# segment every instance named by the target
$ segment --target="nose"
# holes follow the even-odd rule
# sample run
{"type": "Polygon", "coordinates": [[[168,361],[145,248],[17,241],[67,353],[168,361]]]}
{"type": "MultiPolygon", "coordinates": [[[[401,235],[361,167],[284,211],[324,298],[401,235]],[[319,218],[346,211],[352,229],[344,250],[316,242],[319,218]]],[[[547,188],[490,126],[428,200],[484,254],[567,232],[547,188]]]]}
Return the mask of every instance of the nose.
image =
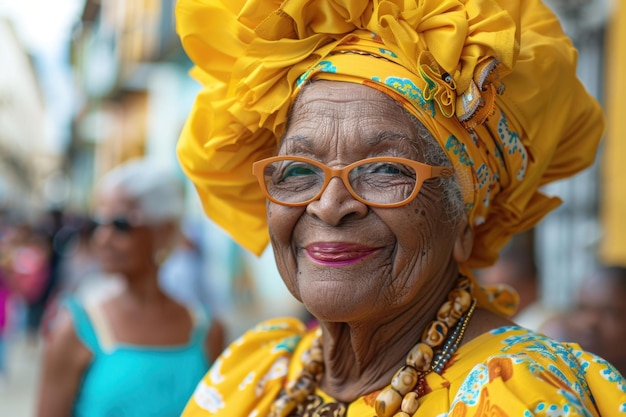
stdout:
{"type": "Polygon", "coordinates": [[[97,246],[101,245],[110,241],[114,233],[113,228],[109,225],[99,225],[93,232],[91,239],[91,243],[97,246]]]}
{"type": "Polygon", "coordinates": [[[329,225],[336,226],[349,219],[356,219],[365,217],[369,211],[369,207],[352,196],[342,181],[339,177],[334,177],[329,182],[326,188],[322,193],[318,200],[313,201],[307,205],[307,212],[323,221],[329,225]]]}

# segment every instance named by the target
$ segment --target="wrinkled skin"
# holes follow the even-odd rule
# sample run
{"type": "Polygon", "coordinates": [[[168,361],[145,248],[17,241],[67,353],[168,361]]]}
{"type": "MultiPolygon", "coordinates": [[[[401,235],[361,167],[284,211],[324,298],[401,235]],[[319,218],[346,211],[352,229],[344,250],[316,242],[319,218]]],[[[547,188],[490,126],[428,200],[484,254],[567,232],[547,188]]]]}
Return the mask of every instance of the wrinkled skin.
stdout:
{"type": "MultiPolygon", "coordinates": [[[[414,200],[398,208],[373,208],[353,199],[339,178],[334,178],[319,199],[303,207],[288,207],[268,203],[268,217],[271,239],[279,270],[289,290],[318,318],[323,329],[326,369],[321,387],[340,400],[349,400],[387,385],[408,351],[419,339],[423,328],[431,321],[453,285],[458,273],[458,263],[468,258],[472,244],[472,234],[465,218],[456,224],[447,218],[441,202],[442,192],[437,180],[427,180],[414,200]],[[367,254],[345,264],[320,261],[311,255],[317,244],[367,254]]],[[[332,167],[340,167],[365,158],[379,156],[403,157],[423,162],[422,150],[416,127],[395,102],[383,93],[365,86],[342,82],[316,81],[303,91],[294,106],[289,124],[280,146],[279,155],[299,155],[318,160],[332,167]]]]}

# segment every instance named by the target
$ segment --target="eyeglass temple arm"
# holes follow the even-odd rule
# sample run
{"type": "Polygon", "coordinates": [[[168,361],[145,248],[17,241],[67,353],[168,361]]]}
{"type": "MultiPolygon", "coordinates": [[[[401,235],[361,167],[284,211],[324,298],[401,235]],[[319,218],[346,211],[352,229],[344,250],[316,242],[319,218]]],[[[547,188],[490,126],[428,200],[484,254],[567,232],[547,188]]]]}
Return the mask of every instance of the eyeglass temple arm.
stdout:
{"type": "Polygon", "coordinates": [[[432,166],[431,169],[431,177],[438,177],[449,178],[453,176],[454,172],[454,170],[450,167],[432,166]]]}

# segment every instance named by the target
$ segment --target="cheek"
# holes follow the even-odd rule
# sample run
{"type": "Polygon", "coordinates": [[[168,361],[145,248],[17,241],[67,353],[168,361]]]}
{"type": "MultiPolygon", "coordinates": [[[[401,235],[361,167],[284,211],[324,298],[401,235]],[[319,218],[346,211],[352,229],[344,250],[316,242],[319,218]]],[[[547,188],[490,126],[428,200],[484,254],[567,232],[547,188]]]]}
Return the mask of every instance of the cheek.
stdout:
{"type": "Polygon", "coordinates": [[[297,268],[295,248],[292,241],[295,227],[305,208],[289,207],[280,206],[269,202],[267,209],[268,227],[273,251],[277,268],[284,282],[288,289],[296,298],[300,299],[297,287],[297,268]]]}
{"type": "MultiPolygon", "coordinates": [[[[406,292],[406,288],[413,288],[418,292],[423,285],[436,285],[436,280],[427,280],[418,285],[417,281],[422,277],[435,276],[448,267],[453,260],[454,234],[452,223],[447,220],[439,202],[439,196],[426,193],[408,205],[397,217],[388,216],[384,220],[396,239],[395,252],[391,258],[392,282],[388,287],[394,298],[406,292]]],[[[410,297],[410,293],[405,295],[410,297]]]]}
{"type": "Polygon", "coordinates": [[[441,212],[440,205],[433,204],[429,202],[417,201],[408,207],[401,221],[396,223],[393,227],[395,236],[397,236],[399,253],[404,253],[405,256],[409,256],[420,262],[433,260],[429,258],[451,253],[453,231],[449,224],[444,221],[441,212]]]}

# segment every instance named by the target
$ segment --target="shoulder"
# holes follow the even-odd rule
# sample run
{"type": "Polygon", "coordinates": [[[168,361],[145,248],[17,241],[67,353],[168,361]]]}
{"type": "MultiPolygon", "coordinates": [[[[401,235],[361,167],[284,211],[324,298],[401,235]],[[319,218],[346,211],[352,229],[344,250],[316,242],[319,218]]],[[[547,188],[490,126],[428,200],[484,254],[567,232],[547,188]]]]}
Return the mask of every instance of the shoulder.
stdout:
{"type": "Polygon", "coordinates": [[[73,364],[80,367],[85,366],[90,362],[92,355],[91,353],[80,339],[77,324],[80,320],[76,313],[80,306],[78,302],[74,299],[67,299],[56,309],[51,318],[44,340],[44,353],[48,361],[52,361],[57,360],[64,363],[73,364]]]}
{"type": "Polygon", "coordinates": [[[232,369],[236,369],[239,365],[238,364],[242,359],[247,360],[252,357],[259,358],[261,363],[265,363],[279,357],[288,357],[292,355],[301,338],[306,331],[306,328],[303,323],[296,319],[290,318],[280,318],[278,319],[273,319],[262,322],[245,333],[227,347],[218,360],[215,367],[227,372],[232,369]]]}
{"type": "Polygon", "coordinates": [[[81,319],[80,315],[84,314],[84,308],[82,303],[76,296],[65,296],[56,301],[49,307],[47,312],[49,321],[47,329],[46,336],[53,338],[60,337],[65,338],[77,334],[77,327],[81,319]]]}
{"type": "Polygon", "coordinates": [[[287,374],[293,353],[306,331],[305,325],[295,318],[281,318],[264,321],[245,333],[227,347],[214,363],[198,386],[183,415],[187,417],[198,415],[207,415],[206,412],[232,416],[247,416],[260,404],[264,403],[260,398],[273,397],[278,393],[287,374]]]}
{"type": "Polygon", "coordinates": [[[582,350],[576,345],[562,343],[530,330],[514,326],[509,326],[491,330],[467,345],[471,348],[471,354],[459,359],[458,364],[467,363],[459,389],[455,396],[451,409],[457,408],[472,415],[468,410],[482,410],[486,407],[512,411],[518,410],[520,415],[526,410],[542,410],[577,415],[587,415],[589,411],[604,407],[611,412],[605,415],[626,415],[626,411],[618,412],[626,406],[625,380],[608,363],[582,350]]]}

